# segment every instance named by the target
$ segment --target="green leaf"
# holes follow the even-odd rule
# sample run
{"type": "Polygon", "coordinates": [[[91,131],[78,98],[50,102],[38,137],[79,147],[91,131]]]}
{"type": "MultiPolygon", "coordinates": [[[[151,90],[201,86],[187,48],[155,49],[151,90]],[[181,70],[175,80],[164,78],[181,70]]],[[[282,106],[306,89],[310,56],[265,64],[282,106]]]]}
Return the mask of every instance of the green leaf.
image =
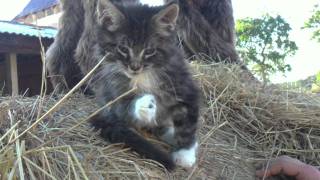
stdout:
{"type": "Polygon", "coordinates": [[[305,28],[313,30],[313,33],[312,38],[318,41],[319,43],[320,41],[320,8],[319,4],[317,5],[314,6],[314,7],[312,16],[306,21],[303,28],[305,28]]]}
{"type": "Polygon", "coordinates": [[[236,22],[236,26],[237,40],[236,45],[241,58],[243,58],[244,62],[251,65],[253,71],[259,76],[267,83],[271,74],[278,72],[282,72],[284,73],[291,70],[290,65],[285,62],[286,57],[294,55],[298,48],[295,42],[289,39],[289,33],[291,29],[290,25],[280,16],[278,15],[274,17],[267,14],[259,18],[249,18],[241,19],[236,22]]]}

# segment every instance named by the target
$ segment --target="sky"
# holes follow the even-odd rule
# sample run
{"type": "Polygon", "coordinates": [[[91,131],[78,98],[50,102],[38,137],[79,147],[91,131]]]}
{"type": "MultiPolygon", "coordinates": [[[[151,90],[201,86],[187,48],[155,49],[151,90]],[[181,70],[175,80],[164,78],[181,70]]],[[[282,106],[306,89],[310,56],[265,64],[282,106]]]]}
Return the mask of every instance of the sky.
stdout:
{"type": "MultiPolygon", "coordinates": [[[[295,41],[299,48],[295,56],[287,58],[287,62],[292,66],[292,71],[287,73],[285,78],[279,74],[276,75],[271,78],[272,82],[278,82],[293,81],[303,79],[320,71],[320,44],[313,40],[311,40],[311,32],[308,30],[302,30],[301,28],[310,15],[314,5],[320,2],[319,0],[232,0],[233,2],[234,13],[235,19],[239,19],[247,17],[258,17],[266,13],[273,15],[278,14],[285,18],[292,28],[291,39],[295,41]]],[[[30,0],[0,0],[1,5],[0,8],[0,20],[10,20],[16,16],[30,0]]],[[[141,0],[141,2],[153,5],[161,5],[163,0],[141,0]]]]}

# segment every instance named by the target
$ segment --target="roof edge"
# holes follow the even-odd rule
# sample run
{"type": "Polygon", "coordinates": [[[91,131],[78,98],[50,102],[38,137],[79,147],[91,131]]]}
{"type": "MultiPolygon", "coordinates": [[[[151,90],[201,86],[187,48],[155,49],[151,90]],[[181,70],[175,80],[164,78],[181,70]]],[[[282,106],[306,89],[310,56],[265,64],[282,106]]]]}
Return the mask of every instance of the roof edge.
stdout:
{"type": "Polygon", "coordinates": [[[37,28],[50,29],[57,30],[57,28],[50,26],[40,26],[33,24],[29,23],[25,23],[14,21],[0,20],[0,22],[8,23],[18,25],[23,25],[32,27],[37,28]]]}
{"type": "Polygon", "coordinates": [[[39,26],[31,24],[27,24],[16,22],[8,21],[4,21],[0,20],[0,26],[1,26],[0,30],[0,34],[20,35],[24,36],[35,37],[39,37],[39,35],[43,38],[54,39],[58,31],[57,29],[53,27],[43,26],[39,26]]]}
{"type": "Polygon", "coordinates": [[[27,13],[23,13],[26,9],[26,8],[32,4],[32,0],[29,1],[29,2],[20,13],[13,18],[12,21],[16,21],[20,18],[23,18],[28,16],[28,15],[36,13],[50,8],[55,6],[59,5],[59,0],[52,2],[53,3],[49,5],[49,6],[34,10],[31,11],[27,13]]]}

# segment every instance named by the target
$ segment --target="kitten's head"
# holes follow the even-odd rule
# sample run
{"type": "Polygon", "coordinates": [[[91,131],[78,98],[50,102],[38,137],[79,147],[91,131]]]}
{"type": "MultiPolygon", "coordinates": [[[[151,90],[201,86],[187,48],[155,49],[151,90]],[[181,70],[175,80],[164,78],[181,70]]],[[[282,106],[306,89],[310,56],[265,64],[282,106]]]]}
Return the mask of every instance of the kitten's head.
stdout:
{"type": "Polygon", "coordinates": [[[179,9],[178,4],[171,4],[161,7],[151,7],[144,5],[124,6],[112,4],[109,0],[98,0],[97,11],[99,45],[100,51],[104,52],[106,51],[111,53],[112,59],[118,62],[126,72],[126,74],[135,75],[152,68],[160,68],[166,65],[170,60],[172,55],[179,51],[176,46],[175,37],[176,22],[178,17],[179,9]]]}

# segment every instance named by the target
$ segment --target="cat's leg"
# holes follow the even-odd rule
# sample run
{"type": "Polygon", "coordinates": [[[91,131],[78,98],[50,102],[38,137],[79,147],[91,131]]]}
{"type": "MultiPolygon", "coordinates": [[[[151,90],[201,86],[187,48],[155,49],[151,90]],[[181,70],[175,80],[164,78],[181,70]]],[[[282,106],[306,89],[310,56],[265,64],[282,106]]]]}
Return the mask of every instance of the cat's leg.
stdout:
{"type": "Polygon", "coordinates": [[[198,142],[196,142],[192,144],[193,145],[185,148],[180,149],[177,151],[173,153],[173,158],[175,163],[180,166],[186,168],[190,168],[196,163],[198,147],[198,142]]]}
{"type": "Polygon", "coordinates": [[[154,96],[150,94],[146,94],[136,99],[133,104],[133,114],[135,121],[135,123],[139,126],[153,126],[157,125],[156,119],[156,115],[157,109],[156,99],[154,96]]]}
{"type": "Polygon", "coordinates": [[[162,164],[169,170],[174,169],[175,165],[170,155],[161,150],[161,148],[152,144],[145,139],[141,136],[132,128],[128,126],[128,124],[111,112],[106,112],[108,113],[98,115],[92,118],[91,121],[94,127],[101,130],[101,136],[112,143],[124,143],[139,154],[145,157],[156,161],[162,164]]]}
{"type": "Polygon", "coordinates": [[[74,52],[75,50],[83,30],[84,12],[82,4],[80,0],[63,0],[62,3],[62,9],[63,13],[60,19],[59,26],[59,30],[54,42],[50,47],[46,53],[47,68],[48,70],[49,76],[54,88],[56,88],[60,92],[62,92],[69,88],[71,88],[75,85],[81,80],[82,76],[79,68],[74,59],[74,52]]]}
{"type": "Polygon", "coordinates": [[[196,139],[196,135],[198,115],[198,109],[197,105],[191,106],[189,107],[185,105],[179,105],[172,108],[172,115],[174,126],[175,151],[173,153],[173,158],[176,164],[183,167],[188,168],[192,167],[196,162],[196,158],[198,147],[198,143],[196,139]]]}
{"type": "Polygon", "coordinates": [[[151,131],[153,135],[154,135],[161,140],[166,143],[170,145],[175,146],[176,144],[176,142],[174,136],[174,131],[175,131],[173,126],[158,126],[153,128],[152,127],[151,131]]]}
{"type": "Polygon", "coordinates": [[[160,139],[167,143],[171,145],[175,145],[176,143],[174,136],[175,132],[175,128],[172,126],[168,126],[170,127],[161,128],[160,131],[161,131],[158,136],[159,136],[160,139]]]}

